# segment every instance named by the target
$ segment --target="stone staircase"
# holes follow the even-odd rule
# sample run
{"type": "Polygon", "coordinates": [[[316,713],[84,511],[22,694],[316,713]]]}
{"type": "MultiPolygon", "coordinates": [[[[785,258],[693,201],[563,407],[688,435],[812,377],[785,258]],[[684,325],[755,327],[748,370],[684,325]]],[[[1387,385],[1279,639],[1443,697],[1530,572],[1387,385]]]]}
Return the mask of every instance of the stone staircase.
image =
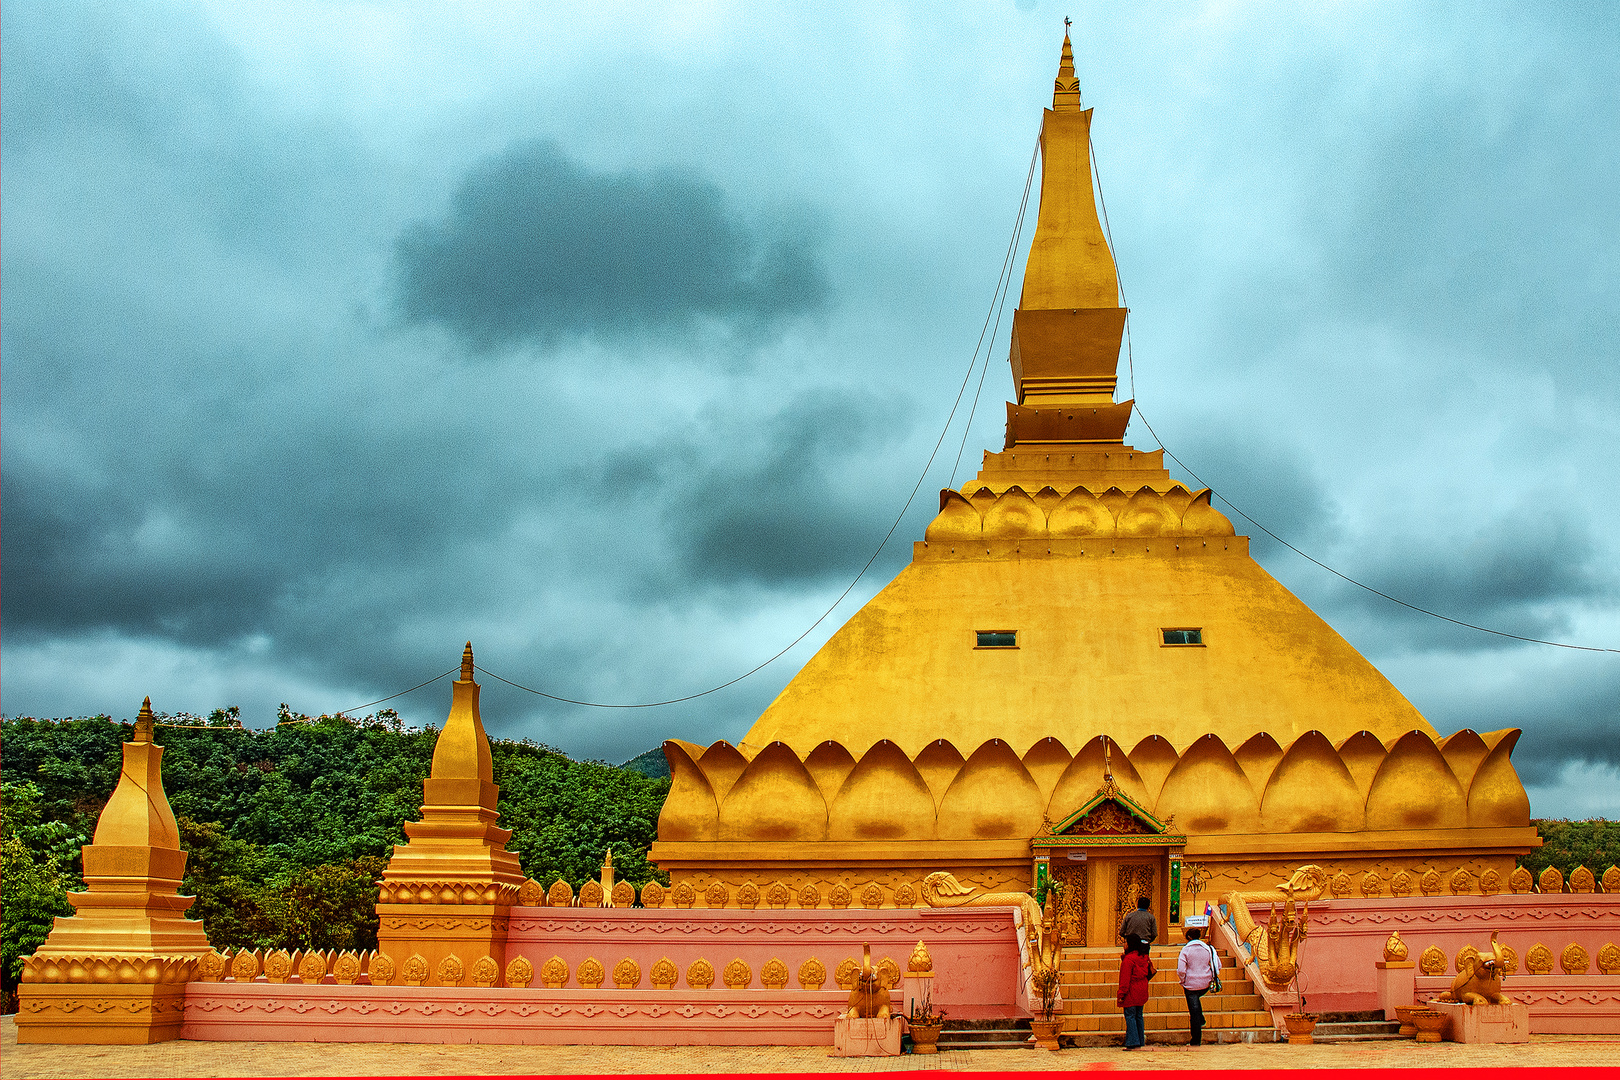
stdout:
{"type": "Polygon", "coordinates": [[[1313,1041],[1317,1044],[1345,1044],[1400,1040],[1398,1021],[1385,1021],[1383,1012],[1379,1010],[1374,1011],[1326,1013],[1322,1014],[1313,1033],[1313,1041]]]}
{"type": "Polygon", "coordinates": [[[939,1050],[1027,1049],[1033,1046],[1033,1038],[1029,1019],[951,1020],[947,1018],[942,1027],[937,1046],[939,1050]]]}
{"type": "MultiPolygon", "coordinates": [[[[1065,948],[1061,964],[1064,1005],[1062,1040],[1066,1045],[1093,1046],[1122,1045],[1125,1029],[1123,1012],[1115,1003],[1121,954],[1120,948],[1065,948]]],[[[1270,1012],[1242,969],[1222,952],[1221,992],[1206,994],[1202,1001],[1205,1015],[1203,1042],[1277,1042],[1270,1012]]],[[[1151,995],[1143,1011],[1148,1042],[1185,1044],[1191,1039],[1185,999],[1176,978],[1175,967],[1179,946],[1152,947],[1150,956],[1159,973],[1151,984],[1151,995]]]]}

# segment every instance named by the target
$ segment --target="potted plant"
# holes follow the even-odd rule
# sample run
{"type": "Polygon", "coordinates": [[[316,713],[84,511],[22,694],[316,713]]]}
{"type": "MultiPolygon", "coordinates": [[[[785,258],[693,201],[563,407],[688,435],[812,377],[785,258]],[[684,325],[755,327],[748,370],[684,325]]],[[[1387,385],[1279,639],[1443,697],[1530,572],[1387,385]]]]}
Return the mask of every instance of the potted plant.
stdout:
{"type": "Polygon", "coordinates": [[[943,1010],[937,1013],[931,1012],[931,1007],[925,1002],[914,1010],[907,1020],[912,1042],[912,1052],[918,1054],[933,1054],[938,1052],[937,1044],[946,1014],[943,1010]]]}
{"type": "Polygon", "coordinates": [[[1297,1045],[1310,1045],[1314,1043],[1313,1033],[1319,1019],[1318,1015],[1306,1012],[1306,994],[1297,974],[1293,984],[1299,995],[1299,1010],[1284,1016],[1284,1021],[1288,1034],[1287,1043],[1297,1045]]]}
{"type": "Polygon", "coordinates": [[[1059,1050],[1059,1031],[1062,1019],[1057,1015],[1057,1008],[1060,997],[1061,977],[1057,966],[1044,966],[1037,972],[1033,980],[1035,989],[1039,997],[1039,1013],[1030,1021],[1037,1047],[1053,1051],[1059,1050]]]}

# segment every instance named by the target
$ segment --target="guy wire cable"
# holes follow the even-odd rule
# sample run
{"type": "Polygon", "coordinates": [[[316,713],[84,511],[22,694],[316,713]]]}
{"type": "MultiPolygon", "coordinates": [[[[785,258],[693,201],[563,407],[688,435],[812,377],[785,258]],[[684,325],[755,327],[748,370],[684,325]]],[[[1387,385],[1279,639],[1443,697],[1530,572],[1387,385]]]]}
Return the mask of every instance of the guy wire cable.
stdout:
{"type": "MultiPolygon", "coordinates": [[[[1277,542],[1308,561],[1349,583],[1400,606],[1463,627],[1509,639],[1581,651],[1615,654],[1620,653],[1620,649],[1571,644],[1513,634],[1459,620],[1405,601],[1363,583],[1314,558],[1282,538],[1245,512],[1224,495],[1210,488],[1212,493],[1241,517],[1277,542]]],[[[1134,382],[1134,361],[1131,348],[1130,311],[1126,301],[1110,228],[1094,144],[1090,148],[1091,162],[1107,243],[1115,263],[1121,306],[1126,308],[1124,327],[1132,400],[1136,397],[1134,382]]],[[[1161,448],[1174,462],[1203,487],[1210,487],[1204,481],[1169,450],[1136,403],[1134,412],[1161,448]]]]}

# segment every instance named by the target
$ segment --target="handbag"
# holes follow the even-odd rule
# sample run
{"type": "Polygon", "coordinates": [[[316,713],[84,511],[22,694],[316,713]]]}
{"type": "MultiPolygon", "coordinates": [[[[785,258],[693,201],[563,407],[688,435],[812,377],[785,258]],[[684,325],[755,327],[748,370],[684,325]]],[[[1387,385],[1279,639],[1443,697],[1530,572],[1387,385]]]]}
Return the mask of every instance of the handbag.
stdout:
{"type": "Polygon", "coordinates": [[[1222,988],[1222,983],[1220,977],[1220,958],[1214,947],[1205,943],[1210,950],[1213,973],[1213,978],[1208,988],[1209,992],[1219,994],[1222,988]]]}

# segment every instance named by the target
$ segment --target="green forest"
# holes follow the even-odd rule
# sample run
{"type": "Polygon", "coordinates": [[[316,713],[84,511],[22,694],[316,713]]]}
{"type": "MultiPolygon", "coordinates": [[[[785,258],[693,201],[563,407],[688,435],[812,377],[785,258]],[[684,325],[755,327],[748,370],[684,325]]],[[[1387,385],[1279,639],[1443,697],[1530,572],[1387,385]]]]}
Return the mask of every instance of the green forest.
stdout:
{"type": "MultiPolygon", "coordinates": [[[[282,707],[275,729],[242,729],[235,709],[217,710],[208,717],[160,717],[159,729],[165,787],[189,855],[183,891],[198,898],[191,910],[217,948],[375,948],[377,881],[395,844],[404,842],[403,822],[416,818],[438,730],[410,728],[390,709],[365,717],[304,716],[282,707]]],[[[3,872],[0,876],[4,991],[10,1000],[25,957],[44,941],[54,916],[72,914],[66,892],[82,888],[80,854],[120,774],[121,746],[134,725],[98,716],[64,719],[0,718],[0,831],[3,835],[3,872]]],[[[560,877],[576,888],[595,876],[609,847],[619,876],[639,886],[650,880],[670,883],[646,860],[670,781],[662,752],[649,752],[620,767],[572,758],[532,741],[491,740],[501,816],[526,874],[547,886],[560,877]]],[[[1566,874],[1582,864],[1597,872],[1620,861],[1620,822],[1534,821],[1546,843],[1522,861],[1535,874],[1552,864],[1566,874]]]]}
{"type": "MultiPolygon", "coordinates": [[[[215,947],[375,948],[377,883],[394,845],[405,842],[403,822],[417,818],[438,729],[409,727],[390,709],[365,717],[308,717],[283,707],[275,729],[244,730],[233,707],[203,717],[159,717],[158,731],[165,788],[189,855],[183,891],[198,898],[188,914],[202,920],[215,947]]],[[[54,916],[73,914],[65,894],[82,888],[80,854],[121,773],[122,747],[134,724],[97,716],[63,719],[5,718],[0,721],[0,807],[3,811],[3,875],[0,879],[4,991],[10,1000],[25,957],[43,942],[54,916]]],[[[576,888],[596,876],[609,847],[620,879],[669,883],[646,859],[670,780],[645,774],[663,765],[661,752],[641,756],[628,768],[571,759],[555,749],[528,741],[490,740],[502,825],[515,833],[510,843],[527,875],[547,885],[561,877],[576,888]]]]}

